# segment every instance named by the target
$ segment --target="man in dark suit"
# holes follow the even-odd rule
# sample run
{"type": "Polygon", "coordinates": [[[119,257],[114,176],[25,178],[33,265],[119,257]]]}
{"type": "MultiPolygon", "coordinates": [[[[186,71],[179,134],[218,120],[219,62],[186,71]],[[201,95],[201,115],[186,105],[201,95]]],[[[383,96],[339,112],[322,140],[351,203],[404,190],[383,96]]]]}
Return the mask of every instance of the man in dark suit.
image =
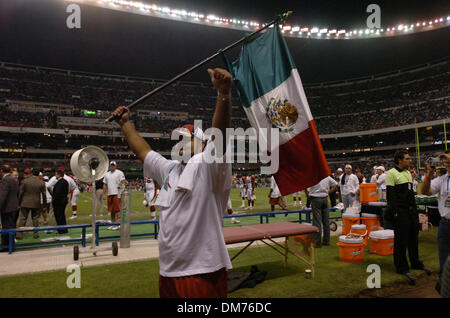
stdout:
{"type": "MultiPolygon", "coordinates": [[[[39,220],[41,212],[41,195],[45,203],[46,201],[46,192],[45,183],[38,177],[40,172],[36,169],[33,169],[33,175],[23,180],[19,192],[19,196],[20,214],[18,227],[26,226],[28,216],[31,212],[33,227],[39,227],[39,220]]],[[[34,231],[33,237],[38,239],[39,233],[34,231]]],[[[22,233],[18,233],[17,238],[18,239],[22,238],[22,233]]]]}
{"type": "MultiPolygon", "coordinates": [[[[55,185],[51,194],[52,196],[52,203],[55,217],[57,225],[66,225],[65,209],[68,202],[69,184],[64,178],[64,172],[61,170],[56,170],[56,177],[57,181],[55,185]]],[[[58,234],[68,233],[67,229],[63,230],[58,230],[58,234]]]]}
{"type": "MultiPolygon", "coordinates": [[[[2,229],[9,229],[17,227],[15,221],[19,209],[18,198],[19,187],[16,179],[10,175],[11,171],[11,167],[8,165],[4,165],[1,170],[2,178],[0,182],[0,213],[2,225],[2,229]]],[[[0,251],[8,251],[7,247],[9,244],[9,234],[2,234],[1,244],[4,246],[0,251]]]]}

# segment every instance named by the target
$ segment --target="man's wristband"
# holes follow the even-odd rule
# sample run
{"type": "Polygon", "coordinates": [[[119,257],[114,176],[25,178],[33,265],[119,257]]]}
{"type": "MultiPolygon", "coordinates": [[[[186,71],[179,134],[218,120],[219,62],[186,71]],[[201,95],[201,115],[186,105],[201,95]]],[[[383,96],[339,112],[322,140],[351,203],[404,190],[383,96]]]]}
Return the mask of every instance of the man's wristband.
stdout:
{"type": "Polygon", "coordinates": [[[221,100],[221,101],[225,101],[229,99],[231,99],[231,93],[226,94],[222,94],[218,92],[217,98],[221,100]]]}

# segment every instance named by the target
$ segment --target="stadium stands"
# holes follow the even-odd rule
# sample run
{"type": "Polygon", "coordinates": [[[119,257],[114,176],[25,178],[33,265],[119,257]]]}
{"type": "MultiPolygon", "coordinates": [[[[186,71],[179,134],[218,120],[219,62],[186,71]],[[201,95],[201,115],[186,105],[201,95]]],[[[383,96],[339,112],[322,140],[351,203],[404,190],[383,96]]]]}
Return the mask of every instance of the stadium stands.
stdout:
{"type": "MultiPolygon", "coordinates": [[[[55,167],[54,163],[67,163],[71,153],[84,145],[95,144],[103,148],[116,160],[133,158],[126,143],[121,137],[118,125],[104,124],[104,120],[116,106],[128,104],[164,82],[158,79],[138,78],[127,76],[96,74],[7,63],[0,63],[0,108],[2,112],[0,123],[2,146],[1,158],[19,160],[27,167],[27,160],[40,161],[38,165],[55,167]],[[19,134],[7,133],[10,126],[19,129],[32,128],[45,129],[45,131],[23,131],[19,134]],[[9,149],[27,149],[13,152],[9,149]]],[[[369,154],[361,149],[372,151],[369,156],[388,156],[399,144],[413,148],[416,138],[414,129],[387,132],[383,131],[366,133],[369,131],[448,119],[450,112],[450,61],[446,59],[389,73],[342,81],[304,85],[306,95],[331,168],[335,169],[332,162],[351,161],[362,167],[369,169],[371,159],[362,159],[369,154]],[[355,133],[350,136],[334,136],[342,133],[355,133]]],[[[139,112],[139,116],[134,116],[134,124],[138,130],[151,135],[145,136],[155,148],[168,155],[173,144],[169,136],[173,129],[196,119],[202,119],[203,129],[210,126],[216,94],[210,84],[187,82],[178,82],[145,102],[134,112],[139,112]]],[[[235,90],[233,96],[233,126],[246,128],[250,126],[235,90]]],[[[419,131],[420,140],[427,141],[424,151],[431,151],[432,141],[443,139],[436,129],[430,132],[422,126],[419,131]]],[[[136,160],[127,166],[134,168],[140,166],[136,160]]]]}

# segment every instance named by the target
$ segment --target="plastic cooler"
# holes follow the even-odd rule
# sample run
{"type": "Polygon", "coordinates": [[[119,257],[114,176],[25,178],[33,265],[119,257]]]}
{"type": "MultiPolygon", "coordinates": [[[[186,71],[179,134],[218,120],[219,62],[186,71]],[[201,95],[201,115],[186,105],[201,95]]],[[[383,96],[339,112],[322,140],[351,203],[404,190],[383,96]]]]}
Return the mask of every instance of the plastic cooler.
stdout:
{"type": "Polygon", "coordinates": [[[339,256],[341,261],[351,263],[362,263],[364,260],[364,248],[365,246],[363,238],[348,238],[347,239],[345,235],[341,235],[337,244],[339,248],[339,256]]]}
{"type": "Polygon", "coordinates": [[[368,233],[370,233],[373,231],[378,231],[380,226],[380,221],[379,217],[375,214],[362,213],[361,216],[361,224],[367,225],[366,226],[368,233]]]}
{"type": "Polygon", "coordinates": [[[343,213],[342,216],[342,234],[345,235],[351,232],[352,225],[356,224],[360,224],[360,218],[359,214],[353,214],[343,213]]]}
{"type": "Polygon", "coordinates": [[[366,204],[370,202],[374,202],[378,201],[377,188],[377,184],[375,183],[362,183],[364,184],[360,184],[360,200],[361,204],[366,204]]]}
{"type": "Polygon", "coordinates": [[[364,245],[367,246],[367,236],[368,232],[365,224],[355,224],[351,226],[351,233],[359,234],[362,235],[362,236],[364,240],[364,245]]]}
{"type": "Polygon", "coordinates": [[[381,230],[379,231],[374,231],[369,234],[370,245],[369,252],[372,254],[383,255],[381,256],[393,255],[394,245],[394,230],[381,230]]]}

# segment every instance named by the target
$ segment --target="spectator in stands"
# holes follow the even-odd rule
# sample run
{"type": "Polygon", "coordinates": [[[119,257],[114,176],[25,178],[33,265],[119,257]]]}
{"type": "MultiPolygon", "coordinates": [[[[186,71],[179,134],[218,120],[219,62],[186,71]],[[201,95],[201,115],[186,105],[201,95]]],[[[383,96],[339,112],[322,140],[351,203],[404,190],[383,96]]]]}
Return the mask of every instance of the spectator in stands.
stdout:
{"type": "Polygon", "coordinates": [[[356,199],[356,195],[359,190],[359,183],[358,179],[356,175],[352,173],[352,166],[348,164],[345,167],[345,174],[342,174],[340,180],[339,184],[342,198],[342,201],[344,205],[344,210],[353,205],[356,199]]]}
{"type": "MultiPolygon", "coordinates": [[[[69,183],[64,177],[64,171],[58,169],[55,176],[56,182],[53,187],[54,188],[49,188],[49,191],[52,196],[52,204],[56,222],[58,226],[66,225],[66,220],[65,211],[68,201],[69,187],[69,183]]],[[[68,229],[59,229],[58,232],[60,234],[68,233],[68,229]]]]}
{"type": "Polygon", "coordinates": [[[405,275],[408,279],[410,284],[415,285],[416,281],[416,277],[409,271],[409,267],[406,256],[407,250],[410,260],[412,269],[421,269],[430,272],[419,259],[418,245],[419,219],[412,184],[412,176],[408,169],[411,164],[411,158],[406,150],[397,150],[394,155],[395,167],[389,170],[386,176],[387,195],[388,211],[385,213],[387,221],[392,223],[394,231],[394,263],[397,273],[405,275]]]}
{"type": "MultiPolygon", "coordinates": [[[[2,178],[0,181],[0,213],[2,228],[4,230],[9,229],[17,227],[15,221],[19,210],[18,194],[19,190],[19,186],[16,179],[10,175],[11,171],[11,167],[7,165],[3,165],[1,170],[2,178]]],[[[2,234],[1,239],[1,244],[3,247],[0,251],[3,252],[8,251],[9,239],[9,234],[2,234]]]]}
{"type": "Polygon", "coordinates": [[[438,231],[438,248],[440,268],[439,275],[439,280],[436,286],[436,288],[440,294],[441,286],[442,271],[446,260],[450,255],[450,190],[449,186],[450,182],[450,150],[440,156],[446,168],[446,174],[436,177],[438,178],[431,179],[434,174],[433,168],[427,165],[426,173],[421,190],[422,194],[427,195],[432,195],[439,194],[438,207],[441,218],[438,231]]]}
{"type": "MultiPolygon", "coordinates": [[[[20,214],[18,227],[22,227],[26,226],[27,220],[30,213],[31,215],[33,227],[39,227],[39,220],[41,213],[42,206],[41,199],[42,197],[44,202],[46,202],[46,194],[45,183],[39,179],[39,170],[33,168],[33,175],[24,180],[23,181],[20,187],[19,196],[20,214]]],[[[33,235],[34,238],[38,238],[40,234],[36,231],[33,235]]],[[[22,233],[18,233],[16,236],[17,239],[22,239],[22,233]]]]}

